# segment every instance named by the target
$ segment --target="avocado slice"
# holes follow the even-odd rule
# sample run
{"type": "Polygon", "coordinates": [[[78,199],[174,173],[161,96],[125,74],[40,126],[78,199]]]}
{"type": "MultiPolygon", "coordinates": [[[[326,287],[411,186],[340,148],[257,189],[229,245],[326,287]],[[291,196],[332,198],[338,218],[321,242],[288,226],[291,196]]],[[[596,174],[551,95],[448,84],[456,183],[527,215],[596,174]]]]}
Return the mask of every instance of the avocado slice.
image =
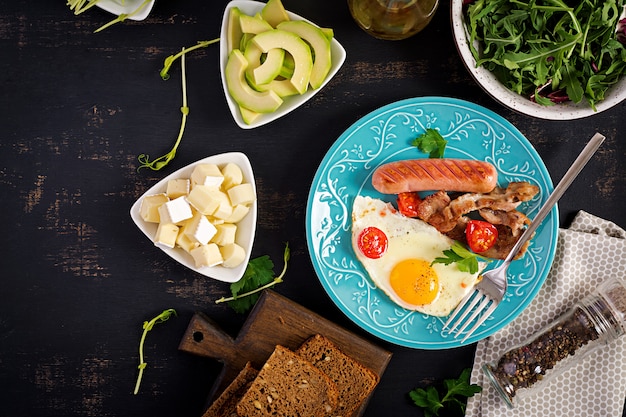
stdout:
{"type": "Polygon", "coordinates": [[[296,34],[282,30],[274,29],[274,30],[263,32],[255,36],[250,42],[257,45],[263,53],[267,53],[271,49],[278,48],[283,49],[293,57],[294,61],[294,71],[290,81],[299,93],[302,94],[307,91],[313,65],[313,61],[310,48],[306,42],[296,34]]]}
{"type": "Polygon", "coordinates": [[[243,34],[240,25],[240,16],[245,15],[236,7],[232,7],[230,11],[228,18],[227,38],[226,40],[227,44],[227,48],[229,52],[239,47],[243,34]]]}
{"type": "Polygon", "coordinates": [[[249,64],[246,73],[249,79],[256,85],[268,83],[279,75],[283,65],[285,50],[277,48],[270,49],[265,56],[265,58],[262,62],[262,53],[256,44],[250,43],[246,49],[244,56],[249,64]]]}
{"type": "Polygon", "coordinates": [[[245,77],[245,73],[248,63],[243,54],[239,49],[234,49],[229,55],[225,70],[225,79],[228,91],[236,103],[254,112],[261,113],[269,113],[275,111],[282,104],[283,100],[273,91],[258,92],[251,88],[246,81],[245,77]]]}
{"type": "Polygon", "coordinates": [[[331,49],[329,40],[322,30],[315,26],[305,21],[289,21],[280,23],[277,28],[283,30],[296,34],[307,42],[310,46],[314,55],[314,59],[310,79],[310,84],[313,89],[319,88],[323,83],[331,68],[331,49]]]}
{"type": "Polygon", "coordinates": [[[290,20],[288,14],[281,1],[282,0],[268,0],[268,1],[261,11],[261,15],[265,21],[266,21],[275,28],[279,24],[284,21],[290,20]]]}
{"type": "Polygon", "coordinates": [[[273,28],[268,22],[264,20],[257,17],[253,17],[242,13],[239,17],[239,25],[243,33],[248,33],[257,34],[268,30],[272,30],[273,28]]]}

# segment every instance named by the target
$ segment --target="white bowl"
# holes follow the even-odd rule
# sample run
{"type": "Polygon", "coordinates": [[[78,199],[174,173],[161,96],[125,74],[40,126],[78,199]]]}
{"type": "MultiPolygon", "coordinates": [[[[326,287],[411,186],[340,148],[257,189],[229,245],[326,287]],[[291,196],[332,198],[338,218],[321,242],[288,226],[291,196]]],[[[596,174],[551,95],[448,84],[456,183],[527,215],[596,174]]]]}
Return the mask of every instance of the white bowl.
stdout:
{"type": "Polygon", "coordinates": [[[516,93],[507,88],[497,79],[493,73],[483,67],[476,67],[476,63],[468,44],[469,36],[467,32],[463,14],[463,0],[451,0],[451,18],[454,40],[460,55],[465,65],[475,80],[486,92],[503,105],[517,112],[542,119],[555,120],[569,120],[578,119],[594,115],[606,110],[622,102],[626,97],[626,77],[608,90],[605,94],[605,99],[596,104],[595,112],[584,99],[578,104],[568,102],[550,106],[544,106],[531,101],[527,98],[516,93]]]}
{"type": "MultiPolygon", "coordinates": [[[[253,15],[262,10],[266,3],[256,1],[242,0],[234,0],[227,4],[223,17],[220,37],[223,41],[220,42],[220,66],[222,83],[228,106],[235,121],[241,129],[252,129],[269,123],[285,115],[294,110],[309,100],[322,89],[333,78],[345,61],[346,55],[345,50],[334,37],[331,42],[331,56],[332,64],[331,69],[324,82],[320,87],[314,90],[310,88],[303,94],[284,98],[284,101],[276,111],[259,116],[253,123],[247,124],[243,121],[237,104],[230,95],[227,88],[224,75],[226,65],[228,58],[227,32],[228,17],[231,9],[236,6],[244,13],[248,15],[253,15]]],[[[300,16],[288,11],[289,18],[292,20],[303,20],[315,25],[315,24],[300,16]]]]}
{"type": "MultiPolygon", "coordinates": [[[[250,211],[237,225],[236,242],[245,249],[246,259],[237,268],[227,268],[222,266],[206,267],[197,268],[192,257],[181,248],[165,248],[161,246],[157,246],[175,260],[189,268],[205,276],[226,282],[236,282],[243,276],[249,260],[255,235],[257,215],[257,203],[255,200],[250,207],[250,211]]],[[[244,182],[251,183],[256,194],[255,180],[250,162],[245,153],[233,152],[211,156],[198,161],[178,170],[164,178],[142,195],[131,207],[130,214],[137,227],[153,242],[158,225],[154,223],[145,222],[140,214],[141,203],[144,197],[165,192],[169,180],[180,178],[189,178],[196,165],[200,164],[213,163],[221,166],[229,162],[235,163],[242,169],[244,182]]]]}
{"type": "MultiPolygon", "coordinates": [[[[121,14],[130,14],[140,7],[144,0],[101,0],[95,5],[106,11],[119,16],[121,14]]],[[[128,17],[127,19],[139,21],[144,20],[149,14],[154,5],[155,1],[151,0],[139,13],[128,17]]]]}

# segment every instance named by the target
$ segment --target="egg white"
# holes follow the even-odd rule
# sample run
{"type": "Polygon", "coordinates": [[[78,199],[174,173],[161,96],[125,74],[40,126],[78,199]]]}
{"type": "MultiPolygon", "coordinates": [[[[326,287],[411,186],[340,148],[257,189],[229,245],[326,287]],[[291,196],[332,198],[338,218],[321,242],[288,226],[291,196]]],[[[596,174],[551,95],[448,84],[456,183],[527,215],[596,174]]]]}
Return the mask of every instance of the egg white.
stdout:
{"type": "Polygon", "coordinates": [[[447,316],[478,281],[479,273],[486,264],[480,263],[479,272],[472,274],[459,270],[456,263],[446,265],[438,263],[432,265],[439,279],[439,290],[435,299],[429,304],[414,305],[406,302],[399,297],[389,283],[390,274],[395,265],[406,259],[421,259],[430,263],[437,257],[443,256],[443,251],[449,249],[455,241],[440,233],[437,229],[421,220],[407,217],[398,212],[392,205],[381,200],[369,197],[357,196],[354,202],[352,214],[352,244],[357,258],[363,265],[376,287],[381,289],[396,304],[404,308],[435,316],[447,316]],[[388,236],[388,247],[384,255],[377,259],[368,258],[359,250],[357,242],[359,234],[366,228],[374,226],[381,230],[388,236]]]}

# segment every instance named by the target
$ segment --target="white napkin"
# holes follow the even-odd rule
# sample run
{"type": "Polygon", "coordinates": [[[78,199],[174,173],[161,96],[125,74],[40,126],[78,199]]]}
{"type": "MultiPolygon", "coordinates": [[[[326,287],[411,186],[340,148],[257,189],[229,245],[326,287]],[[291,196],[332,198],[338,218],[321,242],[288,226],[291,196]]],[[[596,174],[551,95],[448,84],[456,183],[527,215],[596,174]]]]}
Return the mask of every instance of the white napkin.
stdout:
{"type": "Polygon", "coordinates": [[[626,336],[588,355],[583,361],[547,383],[540,393],[517,401],[512,411],[498,395],[485,376],[481,368],[485,363],[495,361],[511,347],[521,342],[562,314],[575,302],[594,290],[606,277],[613,276],[625,277],[626,271],[626,232],[615,224],[582,211],[576,216],[569,229],[560,229],[555,260],[545,283],[534,300],[514,321],[490,337],[478,343],[470,381],[483,387],[483,392],[467,400],[466,417],[529,417],[586,416],[617,417],[622,415],[626,391],[626,336]]]}

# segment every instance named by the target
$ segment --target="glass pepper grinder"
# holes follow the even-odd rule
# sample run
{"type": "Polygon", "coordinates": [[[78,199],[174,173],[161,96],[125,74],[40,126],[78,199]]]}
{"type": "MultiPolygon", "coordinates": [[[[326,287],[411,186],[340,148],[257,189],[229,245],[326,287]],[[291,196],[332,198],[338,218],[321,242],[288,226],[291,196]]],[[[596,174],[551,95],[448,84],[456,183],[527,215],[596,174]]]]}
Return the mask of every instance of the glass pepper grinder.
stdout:
{"type": "Polygon", "coordinates": [[[602,283],[594,292],[575,304],[563,315],[520,344],[511,348],[497,360],[483,366],[483,370],[502,399],[512,408],[517,401],[540,390],[542,386],[592,352],[608,344],[626,333],[626,282],[618,278],[611,278],[602,283]]]}
{"type": "Polygon", "coordinates": [[[387,40],[399,40],[407,38],[416,34],[427,26],[436,12],[438,5],[438,0],[348,0],[349,9],[354,19],[361,28],[374,37],[387,40]]]}

